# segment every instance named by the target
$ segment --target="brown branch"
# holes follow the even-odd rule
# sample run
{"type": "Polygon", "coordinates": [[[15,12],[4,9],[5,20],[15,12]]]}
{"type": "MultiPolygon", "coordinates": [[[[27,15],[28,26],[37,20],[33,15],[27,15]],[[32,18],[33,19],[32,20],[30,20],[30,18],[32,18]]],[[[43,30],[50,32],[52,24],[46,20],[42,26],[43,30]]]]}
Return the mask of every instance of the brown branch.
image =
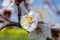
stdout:
{"type": "Polygon", "coordinates": [[[1,22],[2,20],[3,24],[2,26],[1,24],[0,31],[6,27],[11,26],[18,26],[19,28],[19,24],[17,22],[11,23],[3,19],[0,19],[1,22]]]}
{"type": "Polygon", "coordinates": [[[9,24],[5,22],[5,24],[4,22],[0,29],[0,31],[6,27],[10,27],[15,26],[19,27],[19,24],[17,23],[13,24],[9,23],[9,24]]]}
{"type": "Polygon", "coordinates": [[[1,25],[0,30],[1,31],[4,27],[5,26],[10,23],[2,18],[0,18],[0,21],[4,22],[3,23],[3,25],[1,25]]]}
{"type": "Polygon", "coordinates": [[[8,26],[18,26],[19,28],[19,23],[17,22],[13,22],[9,20],[3,16],[1,15],[3,18],[0,18],[0,22],[4,23],[3,24],[0,29],[1,30],[8,26]]]}
{"type": "Polygon", "coordinates": [[[21,20],[21,10],[20,5],[17,5],[18,13],[18,21],[20,28],[21,26],[20,22],[21,20]]]}
{"type": "Polygon", "coordinates": [[[5,22],[7,23],[3,23],[3,24],[2,26],[1,24],[0,31],[5,28],[5,26],[9,23],[5,22]]]}

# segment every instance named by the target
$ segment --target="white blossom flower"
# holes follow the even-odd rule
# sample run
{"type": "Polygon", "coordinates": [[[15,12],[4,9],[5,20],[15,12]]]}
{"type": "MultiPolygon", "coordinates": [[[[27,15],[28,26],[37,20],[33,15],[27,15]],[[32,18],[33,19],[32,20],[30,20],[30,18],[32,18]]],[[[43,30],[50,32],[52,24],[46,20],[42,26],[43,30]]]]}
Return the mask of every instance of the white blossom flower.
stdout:
{"type": "MultiPolygon", "coordinates": [[[[36,30],[32,31],[29,35],[30,38],[36,38],[36,40],[46,40],[47,37],[51,38],[51,30],[48,25],[49,24],[38,24],[39,28],[43,29],[42,30],[42,34],[40,31],[38,34],[36,30]]],[[[38,29],[37,28],[37,30],[38,30],[38,29]]]]}
{"type": "Polygon", "coordinates": [[[9,7],[13,6],[15,2],[13,1],[15,0],[3,0],[2,6],[5,7],[9,7]]]}
{"type": "Polygon", "coordinates": [[[38,8],[36,9],[36,8],[34,10],[32,10],[29,12],[28,16],[32,16],[32,20],[31,21],[33,22],[31,23],[31,26],[26,26],[26,25],[30,25],[28,23],[26,24],[25,19],[24,18],[25,26],[24,23],[21,22],[21,24],[23,24],[22,27],[31,33],[29,34],[29,37],[31,37],[31,38],[36,38],[36,40],[45,40],[48,37],[51,38],[51,29],[49,27],[47,23],[50,21],[49,14],[45,11],[45,9],[38,9],[38,8]],[[41,28],[43,33],[39,32],[38,34],[37,31],[36,32],[37,25],[39,26],[39,28],[41,28]],[[44,23],[46,23],[46,24],[41,24],[41,25],[38,25],[38,22],[40,22],[43,21],[44,23]],[[32,21],[33,19],[34,21],[32,21]],[[27,29],[26,27],[28,27],[27,29]],[[24,25],[24,26],[23,25],[24,25]]]}
{"type": "MultiPolygon", "coordinates": [[[[37,17],[34,11],[30,11],[29,14],[22,17],[22,19],[21,19],[21,24],[23,28],[26,29],[27,31],[32,32],[36,28],[38,22],[38,16],[37,17]],[[30,22],[30,24],[27,23],[30,22]],[[30,18],[32,18],[31,20],[30,18]],[[29,20],[27,20],[28,18],[29,20]],[[35,17],[34,17],[35,16],[35,17]]],[[[38,14],[37,14],[38,15],[38,14]]]]}
{"type": "Polygon", "coordinates": [[[35,0],[26,0],[27,3],[30,4],[35,0]]]}
{"type": "Polygon", "coordinates": [[[44,22],[47,23],[51,22],[51,17],[47,9],[45,8],[36,8],[36,10],[39,14],[40,19],[38,19],[44,22]]]}

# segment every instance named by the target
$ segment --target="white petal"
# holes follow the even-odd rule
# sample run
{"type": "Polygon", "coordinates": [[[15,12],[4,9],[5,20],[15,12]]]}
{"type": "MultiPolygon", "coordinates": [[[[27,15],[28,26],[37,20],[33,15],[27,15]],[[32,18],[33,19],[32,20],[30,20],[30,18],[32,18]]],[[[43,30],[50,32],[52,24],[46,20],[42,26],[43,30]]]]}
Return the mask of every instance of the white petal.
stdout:
{"type": "Polygon", "coordinates": [[[35,0],[26,0],[27,3],[30,4],[35,0]]]}
{"type": "Polygon", "coordinates": [[[6,6],[5,7],[9,5],[10,4],[10,0],[3,0],[2,6],[6,6]]]}
{"type": "Polygon", "coordinates": [[[36,34],[33,30],[33,32],[29,33],[29,36],[28,34],[29,38],[36,38],[36,34]]]}
{"type": "Polygon", "coordinates": [[[14,0],[3,0],[2,6],[5,7],[10,7],[14,5],[14,0]]]}

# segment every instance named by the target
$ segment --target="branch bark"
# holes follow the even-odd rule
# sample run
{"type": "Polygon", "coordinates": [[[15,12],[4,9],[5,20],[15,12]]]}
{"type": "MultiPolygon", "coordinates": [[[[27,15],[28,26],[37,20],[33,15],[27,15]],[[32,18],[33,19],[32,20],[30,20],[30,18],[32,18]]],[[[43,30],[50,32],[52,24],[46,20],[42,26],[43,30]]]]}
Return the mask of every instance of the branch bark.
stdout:
{"type": "Polygon", "coordinates": [[[21,20],[21,10],[20,5],[17,5],[18,13],[18,21],[20,28],[21,26],[20,22],[21,20]]]}
{"type": "Polygon", "coordinates": [[[18,26],[19,28],[19,23],[17,22],[13,22],[8,19],[2,15],[0,15],[1,16],[3,17],[1,19],[0,17],[0,22],[4,24],[2,26],[1,24],[0,31],[6,27],[9,26],[18,26]]]}
{"type": "Polygon", "coordinates": [[[2,26],[1,24],[0,31],[6,27],[11,26],[9,27],[14,26],[18,26],[19,28],[19,24],[20,23],[16,22],[11,23],[3,19],[0,19],[1,22],[2,20],[3,24],[2,26]]]}

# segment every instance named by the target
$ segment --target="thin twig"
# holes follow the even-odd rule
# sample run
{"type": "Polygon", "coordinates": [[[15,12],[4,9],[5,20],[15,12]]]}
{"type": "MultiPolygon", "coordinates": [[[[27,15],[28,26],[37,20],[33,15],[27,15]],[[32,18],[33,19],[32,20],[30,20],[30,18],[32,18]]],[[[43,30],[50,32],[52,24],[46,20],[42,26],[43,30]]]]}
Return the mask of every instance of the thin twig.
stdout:
{"type": "Polygon", "coordinates": [[[6,27],[8,27],[5,25],[11,26],[9,25],[14,26],[19,26],[19,23],[18,22],[14,22],[10,21],[3,16],[5,18],[0,18],[0,22],[4,23],[3,24],[0,29],[1,30],[5,28],[6,27]],[[8,25],[8,23],[9,23],[9,24],[8,25]]]}
{"type": "Polygon", "coordinates": [[[18,13],[18,22],[21,28],[20,20],[21,22],[21,10],[20,5],[17,5],[18,13]]]}
{"type": "Polygon", "coordinates": [[[0,21],[4,22],[3,23],[0,28],[0,31],[8,24],[10,23],[7,21],[2,18],[1,17],[0,21]]]}
{"type": "MultiPolygon", "coordinates": [[[[17,23],[10,23],[7,21],[3,20],[4,22],[2,26],[0,27],[0,31],[6,27],[11,26],[9,27],[14,26],[18,26],[19,28],[19,24],[17,23]]],[[[1,21],[2,21],[2,20],[1,19],[1,21]]]]}

